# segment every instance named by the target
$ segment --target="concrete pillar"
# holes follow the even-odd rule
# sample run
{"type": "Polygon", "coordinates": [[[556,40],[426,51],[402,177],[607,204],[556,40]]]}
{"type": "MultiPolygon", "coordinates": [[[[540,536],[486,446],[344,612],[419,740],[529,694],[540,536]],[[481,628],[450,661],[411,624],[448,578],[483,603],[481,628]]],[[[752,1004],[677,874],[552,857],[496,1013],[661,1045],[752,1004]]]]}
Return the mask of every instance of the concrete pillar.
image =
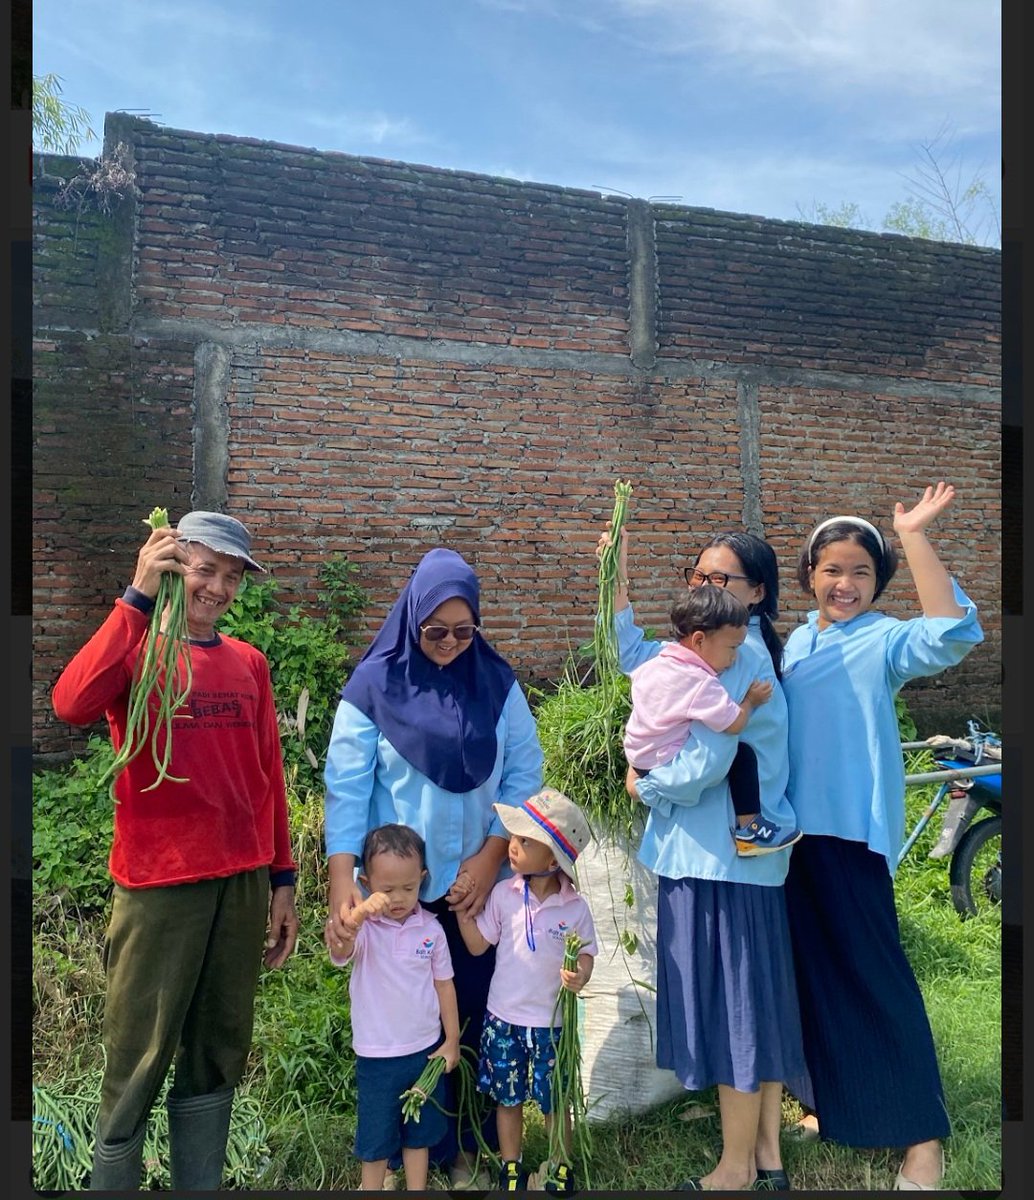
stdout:
{"type": "Polygon", "coordinates": [[[195,350],[194,363],[194,482],[192,507],[221,512],[227,501],[227,482],[229,459],[229,424],[227,398],[230,379],[230,350],[224,345],[213,342],[200,342],[195,350]]]}

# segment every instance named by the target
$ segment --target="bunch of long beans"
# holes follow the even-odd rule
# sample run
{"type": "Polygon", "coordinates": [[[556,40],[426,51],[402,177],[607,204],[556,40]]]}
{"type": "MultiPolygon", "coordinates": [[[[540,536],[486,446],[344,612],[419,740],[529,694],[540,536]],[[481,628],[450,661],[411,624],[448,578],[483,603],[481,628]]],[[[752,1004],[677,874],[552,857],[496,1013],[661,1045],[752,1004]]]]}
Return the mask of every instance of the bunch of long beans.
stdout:
{"type": "Polygon", "coordinates": [[[424,1103],[431,1097],[444,1070],[446,1063],[444,1057],[437,1055],[428,1060],[420,1075],[411,1087],[399,1095],[402,1102],[402,1113],[404,1120],[419,1123],[424,1103]]]}
{"type": "Polygon", "coordinates": [[[628,502],[632,492],[631,483],[617,480],[614,485],[615,502],[609,528],[610,540],[600,555],[598,570],[598,608],[593,640],[593,653],[596,683],[605,687],[619,675],[617,644],[613,626],[614,618],[614,596],[617,584],[622,530],[624,526],[628,502]]]}
{"type": "MultiPolygon", "coordinates": [[[[577,994],[562,986],[554,1006],[553,1027],[560,1026],[560,1035],[553,1043],[555,1061],[550,1080],[552,1118],[548,1142],[548,1161],[551,1166],[562,1164],[574,1166],[565,1135],[566,1115],[570,1117],[573,1147],[581,1159],[585,1171],[591,1151],[591,1140],[587,1117],[587,1100],[581,1073],[581,1045],[578,1024],[577,994]]],[[[563,968],[570,971],[576,970],[580,951],[584,943],[577,933],[566,935],[563,968]]],[[[582,1186],[588,1190],[589,1182],[586,1177],[582,1186]]]]}
{"type": "Polygon", "coordinates": [[[478,1148],[474,1170],[476,1175],[482,1156],[498,1168],[501,1159],[488,1145],[480,1131],[485,1112],[485,1099],[477,1090],[477,1053],[471,1047],[461,1044],[459,1060],[453,1074],[457,1112],[450,1112],[433,1100],[433,1092],[446,1062],[441,1056],[429,1060],[417,1081],[400,1095],[404,1120],[418,1122],[424,1104],[429,1100],[447,1114],[469,1125],[478,1148]]]}
{"type": "MultiPolygon", "coordinates": [[[[142,790],[151,791],[165,780],[184,783],[186,779],[169,775],[168,770],[171,761],[173,721],[189,697],[192,683],[192,672],[187,624],[185,587],[182,575],[174,572],[162,572],[142,652],[138,655],[130,688],[125,736],[111,765],[103,778],[112,776],[111,795],[115,800],[115,778],[148,744],[157,774],[154,782],[142,790]],[[151,725],[151,697],[155,699],[154,726],[151,725]]],[[[167,509],[156,507],[144,521],[153,529],[169,525],[167,509]]]]}
{"type": "MultiPolygon", "coordinates": [[[[34,1191],[49,1194],[83,1190],[85,1176],[92,1168],[96,1118],[100,1102],[102,1073],[98,1068],[78,1077],[62,1079],[53,1086],[32,1085],[32,1170],[34,1191]]],[[[261,1175],[269,1161],[268,1131],[263,1111],[254,1091],[237,1090],[225,1153],[225,1187],[244,1190],[259,1188],[261,1175]]],[[[142,1188],[167,1190],[170,1184],[168,1161],[168,1119],[164,1098],[170,1084],[167,1079],[148,1121],[144,1142],[142,1188]]]]}
{"type": "Polygon", "coordinates": [[[593,662],[599,729],[591,739],[605,759],[607,775],[623,775],[624,759],[617,754],[617,726],[622,724],[627,712],[625,702],[627,692],[619,665],[617,641],[614,629],[614,600],[617,586],[622,532],[632,488],[631,483],[617,480],[614,485],[615,501],[609,528],[610,540],[600,555],[598,570],[598,604],[592,644],[593,662]]]}
{"type": "Polygon", "coordinates": [[[77,1096],[64,1096],[34,1084],[32,1088],[33,1102],[32,1131],[33,1181],[37,1190],[74,1191],[82,1188],[84,1175],[92,1168],[94,1104],[87,1103],[77,1096]]]}

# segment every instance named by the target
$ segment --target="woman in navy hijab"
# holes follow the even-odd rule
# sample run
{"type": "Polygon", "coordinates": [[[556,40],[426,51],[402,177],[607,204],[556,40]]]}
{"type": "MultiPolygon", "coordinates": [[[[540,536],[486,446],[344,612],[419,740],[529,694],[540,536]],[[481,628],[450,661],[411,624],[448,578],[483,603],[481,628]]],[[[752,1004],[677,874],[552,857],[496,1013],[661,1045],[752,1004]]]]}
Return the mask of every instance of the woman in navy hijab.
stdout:
{"type": "MultiPolygon", "coordinates": [[[[518,806],[542,787],[542,755],[529,705],[511,667],[482,636],[478,578],[460,554],[441,547],[425,554],[342,691],[329,746],[325,774],[325,834],[330,880],[326,943],[333,952],[344,932],[339,916],[342,903],[350,907],[363,898],[354,875],[367,831],[393,821],[414,828],[425,840],[427,873],[421,889],[421,903],[437,915],[445,929],[453,963],[463,1041],[477,1051],[495,952],[474,958],[466,951],[455,919],[458,908],[478,913],[505,868],[509,836],[491,807],[495,802],[518,806]]],[[[469,1130],[458,1141],[454,1121],[446,1141],[432,1151],[432,1162],[450,1166],[453,1186],[470,1185],[469,1154],[475,1143],[469,1130]]],[[[490,1116],[482,1130],[494,1148],[494,1130],[490,1116]]]]}

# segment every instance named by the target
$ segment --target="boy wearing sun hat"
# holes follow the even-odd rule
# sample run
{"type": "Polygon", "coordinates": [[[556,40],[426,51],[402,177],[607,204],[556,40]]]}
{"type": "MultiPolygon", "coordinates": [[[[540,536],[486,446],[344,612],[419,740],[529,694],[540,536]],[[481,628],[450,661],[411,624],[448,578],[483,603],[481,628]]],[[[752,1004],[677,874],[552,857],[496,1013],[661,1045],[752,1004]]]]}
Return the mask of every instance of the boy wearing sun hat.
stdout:
{"type": "MultiPolygon", "coordinates": [[[[575,861],[592,836],[582,810],[564,794],[546,787],[519,806],[492,805],[510,836],[508,856],[514,875],[495,885],[482,912],[475,919],[458,910],[459,928],[469,952],[478,956],[495,944],[496,956],[481,1043],[478,1089],[495,1101],[502,1168],[498,1187],[504,1192],[525,1191],[529,1178],[520,1161],[523,1132],[523,1106],[528,1099],[538,1102],[548,1125],[552,1122],[550,1080],[560,1030],[552,1025],[559,988],[579,992],[589,980],[597,951],[592,915],[585,900],[576,889],[575,861]],[[562,970],[567,935],[577,934],[582,941],[575,971],[562,970]]],[[[544,1191],[566,1195],[575,1189],[571,1171],[565,1164],[549,1164],[544,1191]]]]}

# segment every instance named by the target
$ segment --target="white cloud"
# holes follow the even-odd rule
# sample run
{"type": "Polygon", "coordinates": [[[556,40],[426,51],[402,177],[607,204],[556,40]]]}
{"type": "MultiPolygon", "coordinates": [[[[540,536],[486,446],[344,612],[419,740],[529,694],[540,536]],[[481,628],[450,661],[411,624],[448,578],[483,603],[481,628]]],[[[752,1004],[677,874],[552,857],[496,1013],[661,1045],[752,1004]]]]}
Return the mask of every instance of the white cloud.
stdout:
{"type": "Polygon", "coordinates": [[[394,117],[382,112],[340,112],[330,113],[319,110],[311,110],[300,117],[298,124],[320,130],[333,131],[337,134],[346,135],[350,144],[362,142],[377,145],[389,144],[400,147],[431,144],[433,140],[429,135],[422,132],[409,117],[394,117]]]}

